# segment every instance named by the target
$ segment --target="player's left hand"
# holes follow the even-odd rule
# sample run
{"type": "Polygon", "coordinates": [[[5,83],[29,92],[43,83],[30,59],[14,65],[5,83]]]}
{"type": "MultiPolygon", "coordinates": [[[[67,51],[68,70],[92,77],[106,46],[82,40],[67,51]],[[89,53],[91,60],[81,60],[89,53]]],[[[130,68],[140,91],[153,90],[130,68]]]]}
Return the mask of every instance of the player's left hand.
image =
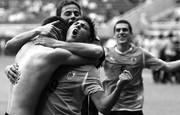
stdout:
{"type": "Polygon", "coordinates": [[[5,69],[5,73],[7,77],[10,81],[12,84],[17,84],[19,79],[20,79],[19,75],[20,77],[20,71],[18,70],[19,68],[18,64],[11,64],[13,65],[8,65],[5,69]]]}

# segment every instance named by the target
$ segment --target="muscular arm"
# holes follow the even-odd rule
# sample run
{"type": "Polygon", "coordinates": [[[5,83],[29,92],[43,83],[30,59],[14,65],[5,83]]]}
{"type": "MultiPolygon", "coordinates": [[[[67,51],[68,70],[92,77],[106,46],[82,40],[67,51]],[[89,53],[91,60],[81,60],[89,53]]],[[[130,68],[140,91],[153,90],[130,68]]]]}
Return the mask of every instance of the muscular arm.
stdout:
{"type": "Polygon", "coordinates": [[[25,43],[26,43],[32,38],[38,35],[39,34],[38,30],[37,32],[35,28],[34,30],[31,30],[20,34],[16,36],[10,40],[6,43],[5,50],[7,54],[16,54],[25,43]]]}
{"type": "Polygon", "coordinates": [[[84,43],[70,42],[59,41],[54,39],[40,39],[42,38],[38,39],[34,41],[35,43],[36,44],[43,45],[47,47],[58,48],[62,48],[68,50],[73,53],[80,56],[90,58],[94,58],[98,59],[103,56],[103,47],[99,45],[91,44],[84,43]]]}
{"type": "Polygon", "coordinates": [[[56,41],[58,42],[53,46],[58,47],[60,47],[68,50],[71,51],[71,52],[84,57],[99,58],[103,55],[102,52],[103,54],[103,50],[101,46],[93,44],[81,43],[70,42],[56,41]],[[59,45],[58,43],[59,42],[59,45]]]}
{"type": "Polygon", "coordinates": [[[56,48],[49,54],[48,58],[52,58],[51,59],[53,62],[54,63],[60,62],[61,65],[86,65],[90,64],[91,65],[95,65],[98,61],[98,59],[86,58],[84,58],[80,56],[76,55],[65,49],[60,48],[56,48]]]}
{"type": "Polygon", "coordinates": [[[48,25],[40,26],[36,28],[20,34],[14,37],[6,43],[5,50],[7,54],[12,55],[10,54],[15,54],[19,51],[22,46],[36,36],[40,34],[45,35],[49,35],[52,33],[49,31],[53,30],[53,26],[50,24],[46,24],[48,25]]]}

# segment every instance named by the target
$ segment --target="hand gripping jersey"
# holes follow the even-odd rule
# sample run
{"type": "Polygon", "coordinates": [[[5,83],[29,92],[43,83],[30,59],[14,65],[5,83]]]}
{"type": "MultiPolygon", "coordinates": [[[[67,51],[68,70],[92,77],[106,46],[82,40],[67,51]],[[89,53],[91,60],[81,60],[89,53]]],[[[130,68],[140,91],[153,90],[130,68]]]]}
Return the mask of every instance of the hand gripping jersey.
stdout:
{"type": "Polygon", "coordinates": [[[122,111],[120,110],[134,111],[141,110],[143,105],[143,98],[144,100],[143,93],[143,85],[142,72],[143,68],[161,69],[163,62],[160,60],[152,56],[151,54],[144,50],[138,47],[136,47],[132,45],[132,50],[126,53],[122,54],[123,53],[118,53],[115,49],[115,47],[107,49],[106,56],[104,64],[104,69],[106,77],[106,78],[103,82],[104,90],[108,93],[112,92],[115,87],[119,76],[122,72],[125,69],[131,72],[133,79],[126,87],[124,87],[120,95],[119,99],[112,109],[112,111],[122,111]]]}

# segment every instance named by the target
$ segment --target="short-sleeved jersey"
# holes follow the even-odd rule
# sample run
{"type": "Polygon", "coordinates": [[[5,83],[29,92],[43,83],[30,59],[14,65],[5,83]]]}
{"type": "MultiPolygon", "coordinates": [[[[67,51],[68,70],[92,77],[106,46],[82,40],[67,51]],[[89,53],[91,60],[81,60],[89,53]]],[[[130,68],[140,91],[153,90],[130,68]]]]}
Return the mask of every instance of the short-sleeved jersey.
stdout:
{"type": "Polygon", "coordinates": [[[41,102],[41,107],[39,111],[40,113],[37,115],[80,115],[81,113],[81,109],[82,103],[86,95],[90,94],[95,93],[98,91],[104,91],[101,84],[100,79],[100,75],[99,71],[96,67],[87,65],[88,66],[72,67],[68,66],[70,67],[64,66],[66,67],[61,67],[57,70],[55,74],[57,78],[56,81],[58,81],[57,85],[55,89],[51,88],[50,90],[52,90],[50,92],[46,92],[44,96],[42,96],[46,98],[41,102]]]}
{"type": "Polygon", "coordinates": [[[112,109],[112,111],[119,111],[124,110],[133,111],[142,110],[143,102],[143,85],[142,72],[143,68],[160,69],[162,66],[163,68],[163,61],[154,57],[149,53],[141,48],[133,46],[132,44],[132,50],[131,50],[128,52],[123,54],[118,52],[115,48],[116,46],[111,48],[107,48],[106,57],[104,63],[104,69],[106,77],[104,81],[103,82],[104,90],[108,93],[112,92],[116,86],[116,83],[119,78],[118,79],[119,76],[122,72],[125,69],[131,72],[133,79],[126,87],[124,87],[120,95],[119,99],[112,109]]]}

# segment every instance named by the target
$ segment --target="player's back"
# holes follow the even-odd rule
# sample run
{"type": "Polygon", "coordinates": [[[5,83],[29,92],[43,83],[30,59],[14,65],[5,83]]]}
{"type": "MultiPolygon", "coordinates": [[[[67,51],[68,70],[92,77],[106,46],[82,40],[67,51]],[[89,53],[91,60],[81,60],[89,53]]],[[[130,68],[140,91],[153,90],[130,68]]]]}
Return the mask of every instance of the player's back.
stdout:
{"type": "Polygon", "coordinates": [[[19,66],[20,74],[21,72],[20,79],[17,84],[13,86],[11,102],[12,102],[10,113],[10,114],[25,115],[33,115],[35,109],[38,102],[39,97],[41,93],[41,92],[47,83],[52,74],[58,65],[51,62],[52,61],[50,57],[49,59],[49,56],[52,52],[53,49],[39,45],[34,45],[33,42],[29,42],[23,46],[16,56],[16,62],[19,66]]]}

